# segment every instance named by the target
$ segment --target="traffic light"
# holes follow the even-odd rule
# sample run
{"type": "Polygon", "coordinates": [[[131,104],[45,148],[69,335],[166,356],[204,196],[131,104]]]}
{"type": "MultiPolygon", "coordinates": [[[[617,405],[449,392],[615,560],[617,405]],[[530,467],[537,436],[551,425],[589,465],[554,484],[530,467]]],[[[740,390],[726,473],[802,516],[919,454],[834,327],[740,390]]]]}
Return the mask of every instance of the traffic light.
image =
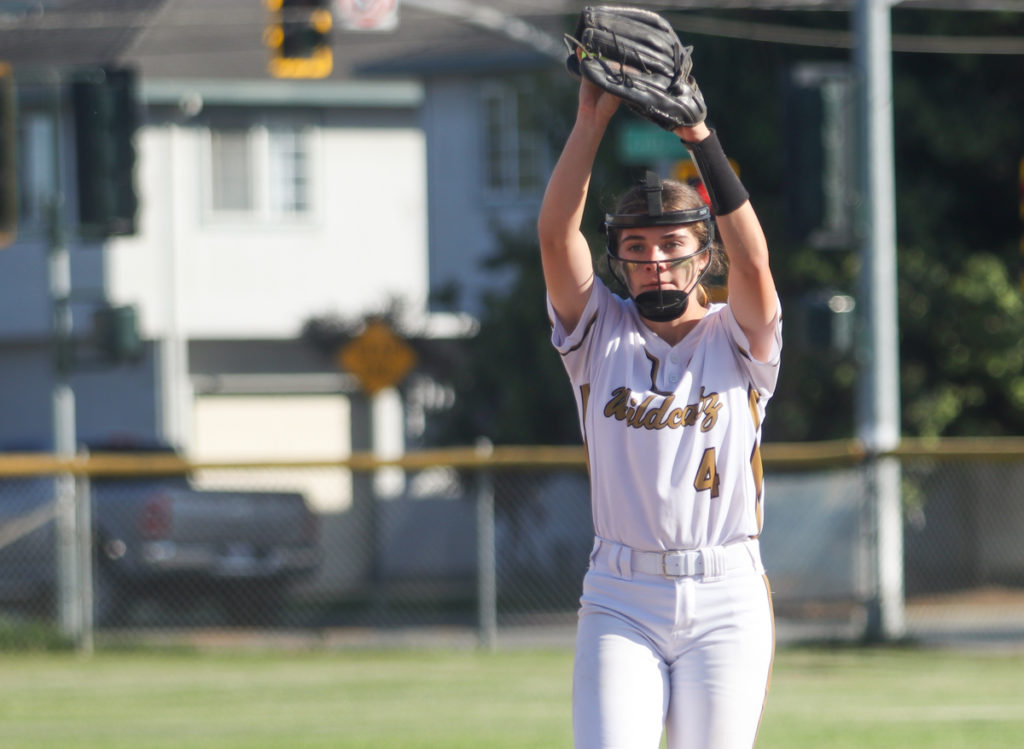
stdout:
{"type": "Polygon", "coordinates": [[[16,149],[17,137],[16,107],[15,92],[11,65],[6,62],[0,62],[0,249],[10,246],[16,238],[18,214],[16,149]]]}
{"type": "Polygon", "coordinates": [[[855,243],[854,214],[858,176],[855,112],[855,78],[849,66],[837,63],[800,63],[790,71],[786,94],[787,198],[790,229],[794,238],[822,249],[848,249],[855,243]]]}
{"type": "Polygon", "coordinates": [[[79,220],[82,234],[95,236],[128,235],[135,233],[138,204],[134,180],[136,152],[134,138],[139,122],[139,113],[136,96],[136,77],[134,71],[127,69],[101,69],[72,81],[71,95],[76,137],[78,202],[79,220]]]}
{"type": "Polygon", "coordinates": [[[330,35],[333,24],[331,10],[332,0],[266,0],[271,13],[271,21],[265,32],[265,41],[271,50],[271,58],[268,69],[272,76],[279,78],[323,78],[329,76],[333,68],[333,58],[330,35]]]}
{"type": "Polygon", "coordinates": [[[104,305],[95,310],[93,316],[94,342],[100,354],[105,361],[115,364],[137,361],[142,356],[142,344],[138,330],[138,316],[136,307],[132,305],[120,306],[104,305]]]}

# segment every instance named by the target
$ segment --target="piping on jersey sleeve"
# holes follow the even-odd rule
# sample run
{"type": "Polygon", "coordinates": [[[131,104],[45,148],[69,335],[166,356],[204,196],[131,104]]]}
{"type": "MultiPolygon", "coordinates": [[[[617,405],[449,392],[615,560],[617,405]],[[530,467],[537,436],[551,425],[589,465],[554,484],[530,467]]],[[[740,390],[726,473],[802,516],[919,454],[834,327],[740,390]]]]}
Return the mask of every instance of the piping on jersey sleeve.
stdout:
{"type": "Polygon", "coordinates": [[[755,538],[759,536],[763,527],[763,479],[764,475],[762,458],[760,448],[759,432],[761,423],[761,416],[758,406],[761,396],[759,391],[752,384],[748,386],[748,403],[755,432],[755,436],[750,459],[751,468],[755,491],[755,517],[757,532],[755,538]]]}
{"type": "Polygon", "coordinates": [[[755,430],[760,429],[761,421],[760,411],[758,405],[760,401],[760,393],[752,383],[748,387],[748,402],[752,420],[755,430]]]}
{"type": "Polygon", "coordinates": [[[762,361],[753,356],[749,349],[749,342],[743,330],[736,319],[729,304],[724,305],[728,311],[727,319],[728,325],[732,332],[732,338],[738,354],[748,361],[760,366],[773,365],[777,366],[782,346],[781,335],[782,320],[781,315],[781,302],[777,301],[776,313],[773,321],[774,325],[774,338],[772,352],[768,359],[762,361]]]}
{"type": "Polygon", "coordinates": [[[563,357],[581,348],[585,342],[590,332],[597,320],[598,315],[595,311],[586,324],[578,342],[574,345],[564,351],[559,352],[563,357]]]}
{"type": "Polygon", "coordinates": [[[584,452],[588,477],[590,474],[590,460],[587,427],[587,416],[588,412],[587,408],[589,400],[591,387],[589,383],[585,383],[580,385],[579,389],[580,393],[580,409],[581,419],[580,419],[584,452]]]}

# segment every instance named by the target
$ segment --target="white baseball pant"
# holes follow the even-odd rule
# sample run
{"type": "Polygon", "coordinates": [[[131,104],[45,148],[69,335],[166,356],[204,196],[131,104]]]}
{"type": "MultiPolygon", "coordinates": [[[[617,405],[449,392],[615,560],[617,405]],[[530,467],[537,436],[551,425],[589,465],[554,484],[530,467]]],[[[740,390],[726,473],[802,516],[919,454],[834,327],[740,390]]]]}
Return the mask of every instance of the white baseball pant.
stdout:
{"type": "Polygon", "coordinates": [[[750,749],[754,744],[766,696],[774,652],[774,629],[770,591],[756,541],[662,556],[653,552],[638,552],[598,538],[585,579],[578,625],[573,687],[573,718],[576,749],[658,749],[664,727],[668,749],[750,749]],[[662,564],[671,577],[661,574],[662,564]]]}

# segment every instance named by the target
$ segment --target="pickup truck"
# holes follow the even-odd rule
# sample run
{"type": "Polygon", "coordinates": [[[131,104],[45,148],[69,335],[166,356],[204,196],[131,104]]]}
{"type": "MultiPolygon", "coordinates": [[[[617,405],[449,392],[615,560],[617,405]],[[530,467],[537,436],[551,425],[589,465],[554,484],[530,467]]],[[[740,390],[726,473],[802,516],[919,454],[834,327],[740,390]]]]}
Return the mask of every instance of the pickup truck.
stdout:
{"type": "MultiPolygon", "coordinates": [[[[92,514],[94,621],[99,627],[127,623],[136,604],[148,598],[167,603],[165,618],[174,619],[191,604],[213,600],[233,623],[270,624],[281,619],[290,587],[313,575],[319,566],[318,521],[301,492],[215,491],[197,489],[186,474],[123,477],[97,476],[89,480],[92,514]]],[[[56,479],[52,477],[0,477],[0,609],[13,606],[37,612],[53,610],[57,572],[55,527],[56,479]]]]}

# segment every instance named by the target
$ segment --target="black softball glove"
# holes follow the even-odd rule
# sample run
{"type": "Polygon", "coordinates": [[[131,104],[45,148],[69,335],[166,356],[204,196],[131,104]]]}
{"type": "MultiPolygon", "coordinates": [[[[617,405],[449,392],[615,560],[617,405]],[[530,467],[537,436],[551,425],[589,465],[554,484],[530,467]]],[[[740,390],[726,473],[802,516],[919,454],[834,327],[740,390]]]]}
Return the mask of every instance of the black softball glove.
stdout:
{"type": "Polygon", "coordinates": [[[613,6],[587,6],[581,13],[574,34],[563,36],[570,53],[566,62],[569,72],[577,78],[582,75],[600,88],[622,99],[629,109],[662,128],[670,131],[680,126],[693,126],[703,121],[707,113],[705,101],[692,75],[692,47],[684,47],[670,24],[657,13],[637,8],[613,6]]]}

